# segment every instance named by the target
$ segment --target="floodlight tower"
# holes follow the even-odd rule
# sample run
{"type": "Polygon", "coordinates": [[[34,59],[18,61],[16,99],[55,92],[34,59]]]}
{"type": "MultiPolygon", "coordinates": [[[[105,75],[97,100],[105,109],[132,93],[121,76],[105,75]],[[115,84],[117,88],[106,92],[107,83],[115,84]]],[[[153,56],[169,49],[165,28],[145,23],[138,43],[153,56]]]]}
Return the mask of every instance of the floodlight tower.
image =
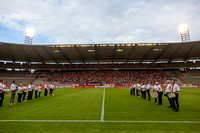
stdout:
{"type": "Polygon", "coordinates": [[[32,28],[26,28],[25,32],[26,30],[25,35],[25,44],[31,44],[32,45],[34,33],[34,29],[32,28]]]}
{"type": "Polygon", "coordinates": [[[182,42],[189,42],[190,40],[189,28],[188,24],[181,24],[179,27],[180,35],[181,33],[181,38],[182,42]]]}

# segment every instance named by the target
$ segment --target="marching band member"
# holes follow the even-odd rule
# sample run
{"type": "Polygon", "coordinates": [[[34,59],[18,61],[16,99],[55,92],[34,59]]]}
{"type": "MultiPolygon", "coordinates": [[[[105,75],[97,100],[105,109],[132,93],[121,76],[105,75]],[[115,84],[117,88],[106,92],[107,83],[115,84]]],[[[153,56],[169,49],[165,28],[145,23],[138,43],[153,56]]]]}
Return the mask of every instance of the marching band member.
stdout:
{"type": "MultiPolygon", "coordinates": [[[[153,90],[156,91],[156,84],[153,84],[152,87],[153,90]]],[[[158,102],[157,101],[157,98],[156,97],[154,103],[158,102]]]]}
{"type": "Polygon", "coordinates": [[[23,90],[22,85],[21,83],[18,87],[18,103],[21,102],[23,90]]]}
{"type": "Polygon", "coordinates": [[[52,94],[54,97],[55,86],[53,83],[53,89],[52,94]]]}
{"type": "Polygon", "coordinates": [[[141,86],[139,82],[137,85],[137,96],[140,97],[140,92],[141,86]]]}
{"type": "Polygon", "coordinates": [[[171,85],[169,80],[167,80],[166,83],[167,85],[165,89],[166,94],[164,95],[167,97],[170,104],[169,108],[170,108],[174,107],[172,105],[172,98],[169,98],[168,94],[171,93],[171,85]]]}
{"type": "Polygon", "coordinates": [[[15,96],[15,92],[17,87],[15,83],[15,81],[13,81],[10,88],[11,92],[10,105],[15,104],[14,102],[15,96]]]}
{"type": "Polygon", "coordinates": [[[158,105],[162,105],[162,97],[163,93],[161,85],[158,84],[158,82],[156,82],[156,90],[158,93],[158,101],[159,101],[158,105]]]}
{"type": "Polygon", "coordinates": [[[3,105],[4,95],[4,90],[5,86],[2,79],[1,81],[0,79],[0,99],[1,97],[0,102],[0,107],[4,106],[3,105]]]}
{"type": "Polygon", "coordinates": [[[42,87],[41,84],[38,86],[39,92],[38,98],[39,97],[40,97],[42,87]]]}
{"type": "Polygon", "coordinates": [[[148,101],[150,101],[150,88],[151,88],[150,84],[147,84],[146,82],[146,89],[148,96],[148,101]]]}
{"type": "Polygon", "coordinates": [[[146,99],[146,85],[144,84],[143,86],[142,84],[142,88],[143,98],[146,99]]]}
{"type": "Polygon", "coordinates": [[[172,98],[172,103],[174,112],[178,112],[179,110],[179,104],[178,99],[179,95],[178,94],[180,90],[180,86],[179,88],[178,83],[177,85],[173,79],[172,81],[171,90],[174,94],[175,92],[175,97],[172,98]],[[175,104],[176,101],[176,106],[175,104]]]}
{"type": "Polygon", "coordinates": [[[130,94],[133,95],[133,84],[131,84],[130,90],[130,94]]]}
{"type": "Polygon", "coordinates": [[[47,96],[48,92],[47,84],[45,82],[44,86],[45,92],[44,91],[44,96],[47,96]]]}
{"type": "Polygon", "coordinates": [[[141,87],[140,90],[141,94],[141,98],[143,98],[143,89],[142,91],[143,87],[142,89],[143,85],[143,83],[140,83],[141,87]]]}
{"type": "Polygon", "coordinates": [[[132,88],[132,85],[131,85],[130,89],[130,93],[132,96],[132,90],[133,92],[132,88]]]}
{"type": "Polygon", "coordinates": [[[134,83],[132,87],[133,91],[133,95],[135,95],[135,93],[136,85],[134,83]]]}
{"type": "Polygon", "coordinates": [[[37,98],[39,87],[38,89],[38,85],[35,85],[35,98],[37,98]]]}
{"type": "Polygon", "coordinates": [[[27,100],[31,100],[32,99],[33,91],[33,87],[32,83],[33,85],[32,81],[28,86],[28,96],[27,100]]]}
{"type": "Polygon", "coordinates": [[[22,88],[23,90],[23,102],[25,102],[25,98],[27,90],[27,85],[25,83],[22,88]]]}
{"type": "Polygon", "coordinates": [[[51,83],[50,87],[49,85],[50,89],[50,95],[52,95],[53,89],[53,84],[51,83]]]}

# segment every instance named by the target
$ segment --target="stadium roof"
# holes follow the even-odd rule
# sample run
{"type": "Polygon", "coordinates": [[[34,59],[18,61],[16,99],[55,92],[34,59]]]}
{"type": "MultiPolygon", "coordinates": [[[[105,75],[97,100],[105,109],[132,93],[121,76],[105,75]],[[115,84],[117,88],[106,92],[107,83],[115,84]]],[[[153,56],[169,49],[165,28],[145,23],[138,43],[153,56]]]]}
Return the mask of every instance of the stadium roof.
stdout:
{"type": "Polygon", "coordinates": [[[17,62],[15,61],[30,62],[52,62],[61,63],[68,62],[72,63],[85,62],[83,63],[90,62],[147,62],[166,61],[170,62],[176,60],[181,60],[200,59],[200,41],[195,42],[177,43],[136,43],[138,44],[133,43],[111,44],[83,44],[71,45],[67,44],[63,45],[33,45],[17,44],[0,42],[0,61],[10,61],[17,62]]]}

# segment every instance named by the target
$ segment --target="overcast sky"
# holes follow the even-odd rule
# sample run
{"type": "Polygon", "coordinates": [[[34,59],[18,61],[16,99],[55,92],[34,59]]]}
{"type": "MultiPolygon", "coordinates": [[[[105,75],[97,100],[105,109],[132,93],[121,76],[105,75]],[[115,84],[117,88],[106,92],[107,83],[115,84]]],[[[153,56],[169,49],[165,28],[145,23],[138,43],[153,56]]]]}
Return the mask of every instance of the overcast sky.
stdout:
{"type": "Polygon", "coordinates": [[[24,43],[25,27],[33,27],[35,30],[35,34],[33,42],[35,44],[53,44],[57,43],[61,44],[94,43],[133,43],[166,42],[177,42],[181,41],[178,26],[183,23],[189,24],[191,39],[193,41],[200,40],[200,0],[0,0],[0,42],[24,43]]]}

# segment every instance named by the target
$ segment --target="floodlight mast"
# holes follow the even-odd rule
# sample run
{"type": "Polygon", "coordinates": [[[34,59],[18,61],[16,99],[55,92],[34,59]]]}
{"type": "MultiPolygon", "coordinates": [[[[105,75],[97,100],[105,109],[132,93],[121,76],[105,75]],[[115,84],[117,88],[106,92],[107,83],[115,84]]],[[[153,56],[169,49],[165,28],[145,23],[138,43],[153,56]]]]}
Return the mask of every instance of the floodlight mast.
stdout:
{"type": "Polygon", "coordinates": [[[181,37],[182,42],[189,42],[190,40],[189,28],[188,24],[181,24],[179,27],[179,29],[181,37]]]}
{"type": "Polygon", "coordinates": [[[32,28],[26,28],[25,37],[25,44],[28,44],[32,45],[34,33],[34,29],[32,28]]]}

